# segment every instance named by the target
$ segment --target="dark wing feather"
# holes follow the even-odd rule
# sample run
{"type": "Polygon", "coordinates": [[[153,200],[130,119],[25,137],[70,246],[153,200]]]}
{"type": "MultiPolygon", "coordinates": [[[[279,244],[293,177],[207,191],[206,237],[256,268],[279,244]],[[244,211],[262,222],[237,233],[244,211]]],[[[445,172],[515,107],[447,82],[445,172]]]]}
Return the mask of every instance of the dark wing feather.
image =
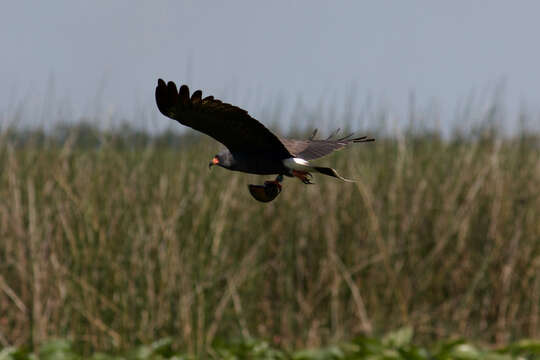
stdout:
{"type": "Polygon", "coordinates": [[[374,139],[365,136],[359,137],[353,137],[353,134],[337,139],[330,139],[338,134],[335,131],[329,138],[322,140],[314,139],[316,132],[316,130],[309,139],[305,140],[285,139],[281,139],[290,153],[297,157],[307,160],[310,160],[322,157],[353,143],[374,141],[374,139]]]}
{"type": "Polygon", "coordinates": [[[247,111],[240,108],[220,101],[210,96],[203,99],[201,90],[196,90],[190,98],[187,85],[182,85],[178,91],[176,85],[172,82],[165,83],[162,79],[159,79],[155,95],[158,108],[162,114],[177,121],[182,124],[204,133],[210,136],[224,145],[232,152],[257,153],[268,153],[280,158],[287,158],[292,156],[279,138],[258,121],[250,116],[247,111]]]}

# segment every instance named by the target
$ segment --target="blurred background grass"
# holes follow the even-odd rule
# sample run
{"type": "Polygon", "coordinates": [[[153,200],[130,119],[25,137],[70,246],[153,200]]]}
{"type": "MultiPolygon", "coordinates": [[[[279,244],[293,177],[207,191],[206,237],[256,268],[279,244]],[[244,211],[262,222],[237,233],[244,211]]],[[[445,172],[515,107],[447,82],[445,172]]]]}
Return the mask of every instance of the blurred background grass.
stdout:
{"type": "Polygon", "coordinates": [[[173,348],[201,354],[218,341],[265,339],[273,346],[287,350],[323,346],[363,335],[375,337],[404,326],[412,328],[418,342],[427,343],[454,336],[500,345],[523,338],[538,338],[540,331],[540,150],[538,136],[523,130],[509,137],[498,132],[489,110],[475,130],[444,137],[438,132],[409,129],[393,137],[380,130],[369,132],[378,142],[353,146],[318,162],[338,169],[345,176],[359,180],[353,185],[318,176],[313,187],[287,178],[282,194],[272,203],[262,205],[251,198],[246,185],[268,179],[207,167],[208,162],[220,145],[204,137],[167,132],[153,135],[124,126],[109,131],[87,124],[59,126],[50,131],[5,127],[0,136],[0,345],[34,346],[55,338],[69,338],[81,351],[122,349],[172,336],[173,348]]]}

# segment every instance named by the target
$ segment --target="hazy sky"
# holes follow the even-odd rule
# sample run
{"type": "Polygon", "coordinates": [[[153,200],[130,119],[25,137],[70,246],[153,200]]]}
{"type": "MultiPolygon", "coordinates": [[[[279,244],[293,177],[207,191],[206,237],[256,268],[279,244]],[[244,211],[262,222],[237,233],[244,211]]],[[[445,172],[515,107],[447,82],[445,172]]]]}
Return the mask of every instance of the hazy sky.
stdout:
{"type": "MultiPolygon", "coordinates": [[[[262,106],[281,99],[285,106],[292,107],[300,95],[305,106],[315,108],[321,101],[341,106],[340,98],[353,88],[359,104],[368,98],[391,108],[397,117],[405,117],[409,94],[412,90],[420,107],[435,103],[440,111],[450,113],[462,102],[473,94],[484,96],[499,86],[504,89],[503,97],[512,110],[524,105],[533,111],[540,109],[540,1],[312,1],[67,1],[2,1],[0,16],[0,115],[4,120],[22,102],[36,108],[66,106],[73,117],[106,113],[131,119],[141,114],[161,121],[154,104],[153,94],[157,77],[186,83],[249,109],[252,114],[263,116],[262,106]]],[[[35,121],[50,122],[51,118],[43,117],[35,121]]]]}

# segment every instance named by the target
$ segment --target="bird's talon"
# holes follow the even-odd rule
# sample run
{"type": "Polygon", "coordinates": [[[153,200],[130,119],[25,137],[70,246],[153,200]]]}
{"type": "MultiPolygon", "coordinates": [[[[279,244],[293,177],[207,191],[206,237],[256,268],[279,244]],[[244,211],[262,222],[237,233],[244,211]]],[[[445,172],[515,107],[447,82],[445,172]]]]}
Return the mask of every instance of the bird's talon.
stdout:
{"type": "Polygon", "coordinates": [[[313,184],[311,181],[312,177],[313,177],[311,173],[302,171],[293,170],[292,173],[292,175],[298,178],[305,184],[313,184]]]}

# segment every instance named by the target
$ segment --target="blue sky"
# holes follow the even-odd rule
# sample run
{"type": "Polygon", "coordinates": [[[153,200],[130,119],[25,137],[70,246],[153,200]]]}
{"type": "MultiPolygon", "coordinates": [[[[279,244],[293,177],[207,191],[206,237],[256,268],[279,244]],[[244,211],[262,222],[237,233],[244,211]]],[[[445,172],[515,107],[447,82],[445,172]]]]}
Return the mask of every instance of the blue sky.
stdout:
{"type": "Polygon", "coordinates": [[[416,104],[421,109],[436,108],[444,120],[473,95],[480,103],[500,89],[511,119],[521,106],[534,113],[540,112],[540,20],[540,1],[524,1],[312,1],[52,1],[42,2],[24,1],[3,1],[0,17],[0,41],[2,48],[0,59],[0,119],[4,120],[15,111],[17,104],[25,104],[30,121],[47,125],[58,118],[52,108],[64,107],[68,118],[108,115],[134,121],[143,117],[153,126],[165,126],[154,105],[153,93],[157,77],[189,85],[244,107],[265,123],[265,107],[278,101],[284,105],[283,122],[289,121],[287,112],[300,100],[306,108],[316,109],[331,104],[341,109],[344,97],[354,89],[355,103],[362,105],[367,99],[389,109],[399,121],[406,117],[409,94],[414,91],[416,104]]]}

